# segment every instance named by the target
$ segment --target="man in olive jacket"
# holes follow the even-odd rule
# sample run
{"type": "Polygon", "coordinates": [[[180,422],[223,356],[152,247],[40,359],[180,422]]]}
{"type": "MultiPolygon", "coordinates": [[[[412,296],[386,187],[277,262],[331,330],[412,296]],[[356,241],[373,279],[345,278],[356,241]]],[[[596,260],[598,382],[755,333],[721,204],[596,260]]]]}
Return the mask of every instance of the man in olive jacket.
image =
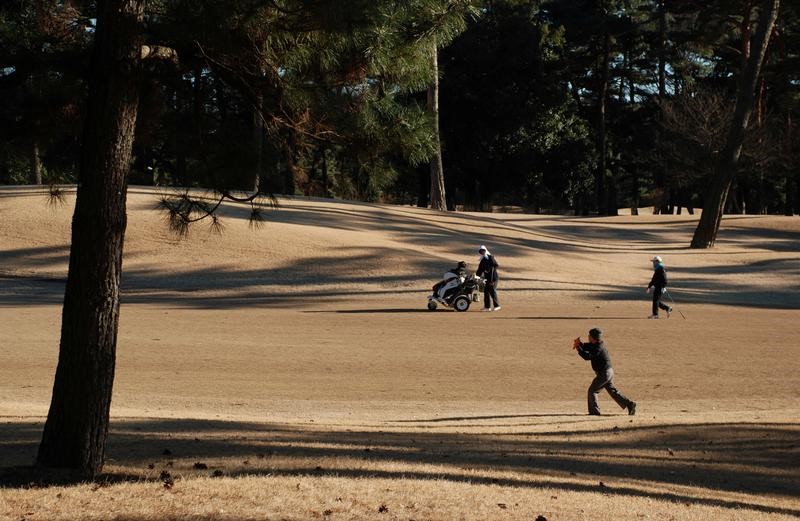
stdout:
{"type": "Polygon", "coordinates": [[[622,395],[615,387],[613,381],[614,372],[612,368],[609,354],[602,338],[602,331],[596,327],[589,331],[589,339],[588,343],[583,343],[579,337],[574,340],[573,347],[583,359],[590,360],[596,375],[588,389],[588,415],[601,415],[597,399],[598,392],[602,389],[606,389],[609,394],[620,407],[627,410],[629,415],[634,415],[636,411],[636,403],[622,395]]]}

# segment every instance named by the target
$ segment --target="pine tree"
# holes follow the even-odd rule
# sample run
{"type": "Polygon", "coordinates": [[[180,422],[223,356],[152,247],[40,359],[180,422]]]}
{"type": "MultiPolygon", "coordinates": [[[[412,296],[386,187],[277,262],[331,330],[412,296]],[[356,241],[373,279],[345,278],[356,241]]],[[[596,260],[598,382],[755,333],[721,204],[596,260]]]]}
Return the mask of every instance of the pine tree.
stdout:
{"type": "MultiPolygon", "coordinates": [[[[101,0],[97,2],[88,100],[81,151],[78,189],[58,363],[51,404],[37,459],[41,467],[71,467],[79,476],[92,477],[102,469],[113,385],[119,310],[119,286],[126,219],[125,206],[128,175],[139,113],[155,103],[140,102],[143,93],[158,92],[160,79],[176,113],[189,115],[191,140],[198,144],[203,141],[205,74],[217,76],[236,95],[252,131],[252,114],[256,111],[291,177],[288,184],[295,185],[306,143],[317,141],[348,148],[362,139],[403,154],[413,162],[429,158],[431,127],[422,104],[408,103],[410,93],[423,92],[433,73],[428,59],[432,42],[448,42],[458,31],[470,6],[465,2],[353,2],[346,11],[333,1],[294,1],[149,3],[139,0],[101,0]],[[346,119],[352,113],[361,133],[346,133],[354,127],[332,125],[332,118],[346,119]]],[[[215,222],[214,206],[187,196],[164,202],[177,229],[184,231],[191,221],[210,216],[215,222]]],[[[262,192],[261,182],[253,194],[242,198],[231,191],[231,177],[210,173],[221,199],[254,201],[262,192]]],[[[176,156],[175,178],[188,184],[191,167],[188,154],[176,156]]],[[[384,156],[360,157],[374,168],[384,156]]],[[[148,134],[145,122],[139,127],[141,138],[148,134]]],[[[221,112],[229,100],[217,99],[221,112]]],[[[225,88],[216,88],[217,95],[225,95],[225,88]]]]}
{"type": "Polygon", "coordinates": [[[708,248],[713,246],[718,232],[730,187],[735,174],[745,134],[755,101],[755,91],[760,72],[780,6],[780,0],[766,0],[761,2],[759,19],[751,48],[746,33],[743,48],[749,51],[739,83],[733,117],[725,145],[718,158],[713,180],[704,205],[704,210],[691,242],[691,248],[708,248]]]}

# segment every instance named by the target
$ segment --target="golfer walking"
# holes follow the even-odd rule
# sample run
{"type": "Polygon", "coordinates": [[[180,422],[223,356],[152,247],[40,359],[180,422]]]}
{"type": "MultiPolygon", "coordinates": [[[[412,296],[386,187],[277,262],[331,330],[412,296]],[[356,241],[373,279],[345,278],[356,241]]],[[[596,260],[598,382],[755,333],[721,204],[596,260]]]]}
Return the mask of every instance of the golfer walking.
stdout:
{"type": "Polygon", "coordinates": [[[499,279],[497,270],[498,266],[497,262],[493,256],[484,245],[481,245],[478,251],[481,256],[478,268],[477,267],[476,276],[483,276],[486,280],[484,290],[484,307],[483,311],[499,311],[501,308],[497,294],[496,289],[499,279]]]}
{"type": "Polygon", "coordinates": [[[622,408],[627,410],[629,415],[636,415],[636,403],[622,395],[615,386],[613,381],[614,373],[612,368],[609,354],[602,337],[602,331],[596,327],[589,331],[589,342],[583,343],[579,337],[574,340],[573,347],[583,359],[590,360],[596,375],[588,389],[588,415],[601,415],[597,399],[598,391],[605,389],[616,403],[622,408]]]}
{"type": "Polygon", "coordinates": [[[651,259],[653,264],[654,272],[646,291],[649,293],[652,289],[652,314],[647,318],[652,319],[659,319],[659,309],[666,311],[668,319],[673,309],[661,301],[667,284],[667,277],[662,258],[660,256],[656,256],[651,259]]]}

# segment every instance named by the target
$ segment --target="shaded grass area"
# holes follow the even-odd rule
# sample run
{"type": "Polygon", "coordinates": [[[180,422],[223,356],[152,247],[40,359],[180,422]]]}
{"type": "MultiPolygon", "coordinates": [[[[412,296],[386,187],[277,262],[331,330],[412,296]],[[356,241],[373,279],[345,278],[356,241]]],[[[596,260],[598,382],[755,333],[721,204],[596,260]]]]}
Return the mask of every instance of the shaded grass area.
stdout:
{"type": "MultiPolygon", "coordinates": [[[[687,248],[697,218],[660,221],[630,219],[613,221],[559,216],[532,216],[525,218],[464,213],[432,214],[416,209],[360,203],[315,204],[302,198],[286,200],[265,214],[271,225],[288,225],[310,229],[322,227],[331,233],[379,230],[381,236],[397,242],[394,246],[369,248],[340,246],[331,251],[257,269],[234,270],[217,266],[197,268],[137,266],[129,261],[142,252],[126,251],[126,268],[122,278],[122,303],[165,303],[205,309],[279,304],[318,299],[334,301],[353,296],[426,293],[455,259],[441,257],[443,251],[460,251],[473,256],[476,244],[485,243],[497,250],[500,259],[524,260],[542,255],[559,255],[568,263],[570,256],[634,254],[644,264],[651,253],[668,253],[668,268],[674,283],[674,297],[678,302],[800,309],[800,233],[794,229],[782,230],[762,225],[757,217],[727,216],[716,249],[701,252],[687,248]],[[729,260],[729,255],[739,255],[745,248],[773,258],[741,262],[729,260]],[[713,257],[712,265],[685,268],[684,258],[701,255],[713,257]],[[787,283],[765,287],[749,276],[764,273],[787,283]],[[402,271],[385,265],[385,259],[402,259],[402,271]],[[414,246],[416,254],[408,255],[403,245],[414,246]],[[225,292],[212,298],[207,292],[225,292]]],[[[63,277],[56,275],[51,279],[23,273],[66,273],[68,245],[0,249],[0,306],[59,304],[63,299],[63,277]]],[[[584,292],[591,300],[646,300],[641,288],[648,280],[631,280],[630,284],[608,284],[590,270],[580,281],[555,280],[546,273],[515,271],[502,264],[501,292],[584,292]]],[[[131,212],[136,215],[153,213],[156,194],[146,189],[131,189],[138,197],[131,202],[131,212]]],[[[220,218],[239,221],[249,218],[249,211],[241,205],[222,205],[220,218]]]]}
{"type": "MultiPolygon", "coordinates": [[[[354,265],[369,260],[377,262],[381,255],[377,253],[369,258],[357,254],[349,260],[327,258],[315,258],[296,263],[290,268],[279,268],[283,278],[275,279],[275,269],[232,271],[216,268],[178,272],[161,276],[131,269],[123,276],[123,290],[121,300],[123,304],[164,304],[197,309],[232,309],[257,305],[305,304],[320,300],[335,302],[365,296],[420,295],[420,309],[424,309],[424,299],[437,277],[425,281],[418,275],[400,275],[362,276],[357,268],[348,269],[349,261],[354,265]],[[318,267],[336,264],[342,270],[337,274],[323,274],[315,272],[318,267]],[[223,295],[208,296],[212,291],[225,291],[223,295]]],[[[674,299],[679,304],[710,304],[775,309],[800,309],[800,257],[768,261],[760,261],[734,267],[725,265],[715,267],[670,269],[674,282],[665,300],[674,299]],[[760,272],[780,276],[787,283],[780,287],[758,285],[742,277],[760,272]]],[[[646,280],[639,286],[590,282],[570,283],[546,279],[505,276],[500,287],[501,293],[564,293],[585,295],[590,301],[642,301],[645,306],[651,297],[643,292],[646,280]]],[[[4,276],[0,275],[0,307],[60,304],[63,300],[65,279],[34,277],[4,276]]],[[[429,260],[420,264],[416,273],[438,273],[442,261],[429,260]]]]}
{"type": "MultiPolygon", "coordinates": [[[[218,474],[233,477],[329,476],[343,478],[435,481],[597,493],[620,497],[633,497],[800,516],[800,506],[785,506],[797,503],[800,478],[800,423],[743,423],[640,424],[625,417],[604,420],[598,425],[588,420],[579,424],[556,416],[532,422],[530,430],[517,427],[512,431],[494,428],[485,433],[459,427],[464,423],[508,417],[430,418],[407,428],[355,428],[349,429],[223,421],[161,419],[145,420],[120,420],[113,422],[107,453],[109,473],[99,477],[99,483],[156,480],[164,469],[181,480],[218,474]],[[741,499],[741,494],[752,495],[754,499],[741,499]],[[784,506],[774,506],[778,498],[784,506]]],[[[0,470],[0,486],[7,488],[69,483],[69,475],[43,475],[25,465],[33,461],[42,425],[34,422],[0,423],[0,459],[8,466],[0,470]]]]}

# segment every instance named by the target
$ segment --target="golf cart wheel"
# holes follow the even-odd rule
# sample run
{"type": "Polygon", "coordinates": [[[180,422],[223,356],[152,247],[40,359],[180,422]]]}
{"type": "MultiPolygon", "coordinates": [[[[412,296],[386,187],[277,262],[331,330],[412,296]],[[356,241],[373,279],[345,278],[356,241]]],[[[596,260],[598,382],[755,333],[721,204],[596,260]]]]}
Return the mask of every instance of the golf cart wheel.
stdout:
{"type": "Polygon", "coordinates": [[[433,311],[437,309],[437,304],[435,301],[431,300],[427,302],[427,309],[431,311],[433,311]]]}
{"type": "Polygon", "coordinates": [[[453,306],[455,310],[459,312],[463,312],[468,310],[470,306],[470,299],[466,297],[462,296],[457,298],[454,302],[453,306]]]}

